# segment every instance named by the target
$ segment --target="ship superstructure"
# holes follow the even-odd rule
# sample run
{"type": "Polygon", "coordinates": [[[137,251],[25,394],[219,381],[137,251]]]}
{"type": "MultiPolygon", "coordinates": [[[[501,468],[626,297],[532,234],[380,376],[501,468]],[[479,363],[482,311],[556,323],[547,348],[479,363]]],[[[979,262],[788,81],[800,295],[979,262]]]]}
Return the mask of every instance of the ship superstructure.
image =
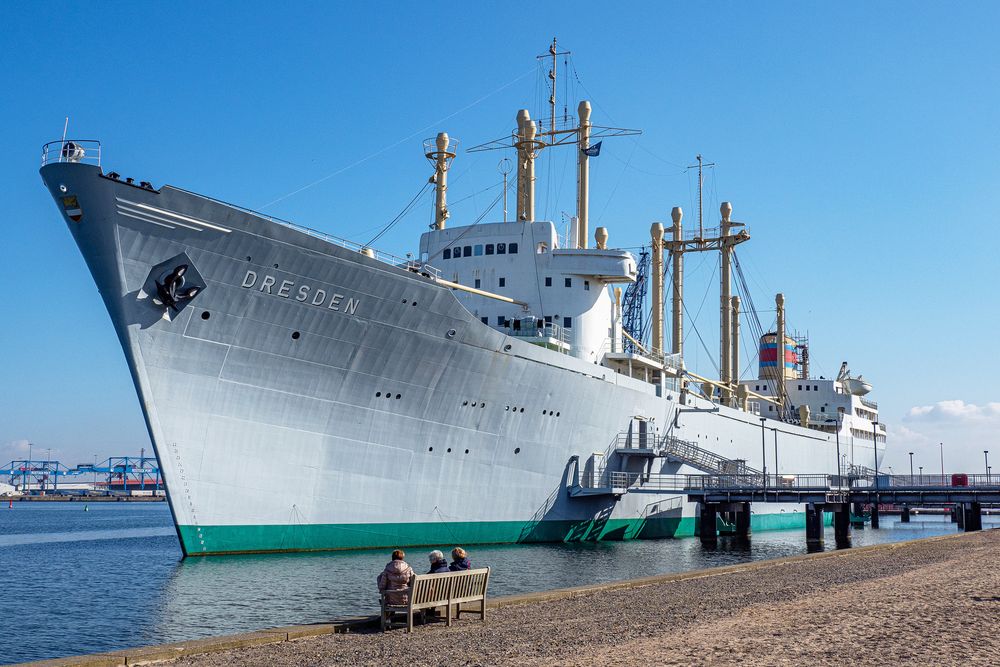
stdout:
{"type": "MultiPolygon", "coordinates": [[[[877,415],[846,376],[830,381],[780,375],[769,366],[766,335],[762,338],[760,379],[739,380],[740,301],[729,288],[733,249],[750,235],[724,203],[718,228],[685,231],[681,209],[672,210],[672,228],[652,224],[649,272],[640,272],[633,253],[610,246],[608,229],[589,230],[589,160],[598,141],[635,131],[594,126],[589,102],[581,102],[574,123],[557,123],[553,95],[550,116],[540,126],[522,109],[510,136],[483,148],[506,147],[517,155],[515,219],[453,226],[447,202],[447,176],[456,153],[454,140],[443,132],[426,144],[425,153],[434,166],[435,220],[413,259],[401,259],[185,190],[105,174],[98,142],[63,140],[45,146],[41,173],[93,275],[125,352],[160,466],[185,555],[428,544],[643,538],[694,534],[695,510],[678,495],[599,492],[611,472],[628,472],[639,485],[644,473],[763,471],[775,474],[845,470],[840,444],[853,445],[852,465],[873,468],[885,436],[875,425],[874,440],[847,436],[877,423],[877,415]],[[689,252],[720,252],[723,269],[720,309],[720,379],[692,374],[683,364],[683,259],[689,252]],[[577,207],[569,234],[561,239],[553,222],[536,220],[534,162],[539,152],[563,146],[577,153],[577,207]],[[650,340],[624,326],[644,285],[635,284],[647,274],[652,299],[650,340]],[[665,301],[669,290],[672,306],[670,349],[666,349],[665,301]],[[760,446],[763,433],[774,442],[775,461],[760,446]],[[240,461],[237,472],[223,474],[222,461],[240,461]]],[[[755,530],[802,524],[798,507],[767,505],[754,516],[755,530]]],[[[783,296],[778,296],[777,332],[785,332],[783,296]]]]}

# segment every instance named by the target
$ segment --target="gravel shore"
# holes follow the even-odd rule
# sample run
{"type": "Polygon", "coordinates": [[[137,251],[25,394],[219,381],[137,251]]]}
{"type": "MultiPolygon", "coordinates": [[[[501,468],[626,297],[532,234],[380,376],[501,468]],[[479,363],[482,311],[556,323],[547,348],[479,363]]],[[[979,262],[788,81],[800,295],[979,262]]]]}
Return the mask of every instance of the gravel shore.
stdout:
{"type": "Polygon", "coordinates": [[[173,663],[201,667],[245,665],[448,665],[707,665],[878,665],[996,665],[1000,663],[1000,530],[849,551],[826,557],[782,561],[705,576],[491,610],[486,626],[470,615],[448,629],[442,623],[419,627],[409,636],[402,631],[330,635],[180,659],[173,663]]]}

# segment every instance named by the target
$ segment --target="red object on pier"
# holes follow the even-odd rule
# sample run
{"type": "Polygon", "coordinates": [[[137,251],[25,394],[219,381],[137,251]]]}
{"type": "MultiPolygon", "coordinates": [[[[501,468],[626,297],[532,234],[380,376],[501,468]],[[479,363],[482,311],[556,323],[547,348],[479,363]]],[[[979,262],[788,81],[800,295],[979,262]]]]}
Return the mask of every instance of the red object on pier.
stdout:
{"type": "Polygon", "coordinates": [[[951,475],[951,485],[954,487],[966,487],[969,485],[968,480],[968,475],[963,473],[956,473],[951,475]]]}

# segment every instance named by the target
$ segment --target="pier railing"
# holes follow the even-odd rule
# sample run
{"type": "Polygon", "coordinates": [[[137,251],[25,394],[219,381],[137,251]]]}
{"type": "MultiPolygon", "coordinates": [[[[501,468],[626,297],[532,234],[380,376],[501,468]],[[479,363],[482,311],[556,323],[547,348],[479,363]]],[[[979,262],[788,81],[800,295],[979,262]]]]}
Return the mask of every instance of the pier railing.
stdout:
{"type": "Polygon", "coordinates": [[[896,490],[963,490],[1000,489],[1000,475],[963,475],[960,480],[954,480],[951,476],[931,475],[889,475],[867,476],[818,474],[769,474],[764,476],[759,473],[691,475],[611,471],[606,470],[596,478],[600,486],[621,494],[632,491],[657,492],[745,491],[749,490],[784,491],[840,491],[857,490],[861,491],[896,490]]]}

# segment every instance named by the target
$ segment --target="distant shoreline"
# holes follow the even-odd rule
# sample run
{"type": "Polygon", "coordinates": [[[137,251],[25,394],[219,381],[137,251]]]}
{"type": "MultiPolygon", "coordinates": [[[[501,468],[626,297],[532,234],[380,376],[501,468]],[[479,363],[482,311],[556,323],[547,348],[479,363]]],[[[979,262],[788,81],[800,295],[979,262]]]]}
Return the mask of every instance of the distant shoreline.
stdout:
{"type": "Polygon", "coordinates": [[[154,496],[83,496],[61,495],[47,495],[45,496],[12,496],[0,497],[0,508],[12,502],[18,503],[23,502],[74,502],[78,503],[103,502],[166,502],[166,495],[154,496]]]}

